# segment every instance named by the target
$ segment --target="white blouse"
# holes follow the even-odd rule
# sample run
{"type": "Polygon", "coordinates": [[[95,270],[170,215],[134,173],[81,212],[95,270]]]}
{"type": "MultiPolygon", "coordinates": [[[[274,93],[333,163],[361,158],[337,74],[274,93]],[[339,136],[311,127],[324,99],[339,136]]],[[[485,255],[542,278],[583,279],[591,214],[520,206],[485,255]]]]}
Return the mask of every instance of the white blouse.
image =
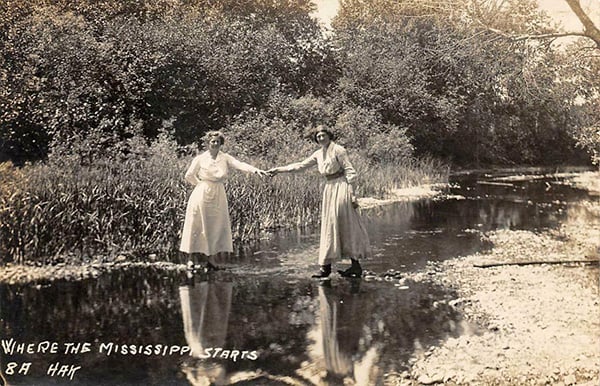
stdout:
{"type": "Polygon", "coordinates": [[[241,171],[254,173],[260,170],[251,165],[240,161],[239,161],[229,154],[219,151],[215,160],[211,157],[210,152],[207,151],[195,157],[185,174],[185,180],[196,186],[201,181],[224,182],[228,175],[230,167],[241,171]]]}
{"type": "Polygon", "coordinates": [[[317,150],[310,156],[303,161],[287,165],[281,168],[282,171],[299,171],[304,170],[316,164],[320,174],[325,175],[331,175],[343,170],[345,175],[346,181],[351,184],[355,179],[357,174],[350,161],[347,152],[344,147],[333,142],[331,142],[325,152],[321,149],[317,150]]]}

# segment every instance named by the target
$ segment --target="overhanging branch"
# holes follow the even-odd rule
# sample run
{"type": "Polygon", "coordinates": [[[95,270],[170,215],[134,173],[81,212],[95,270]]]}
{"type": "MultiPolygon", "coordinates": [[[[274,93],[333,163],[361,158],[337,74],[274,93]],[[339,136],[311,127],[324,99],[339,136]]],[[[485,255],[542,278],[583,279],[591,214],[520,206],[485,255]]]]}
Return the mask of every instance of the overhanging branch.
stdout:
{"type": "Polygon", "coordinates": [[[595,42],[598,49],[600,49],[600,31],[595,25],[590,18],[581,7],[579,0],[565,0],[569,6],[584,26],[584,31],[583,35],[591,39],[595,42]]]}
{"type": "Polygon", "coordinates": [[[474,21],[486,30],[492,32],[509,40],[514,41],[554,39],[568,37],[582,37],[593,41],[595,45],[595,49],[600,49],[600,31],[593,22],[581,6],[579,0],[565,0],[573,12],[578,18],[584,27],[583,32],[555,32],[535,34],[516,34],[503,31],[489,26],[483,21],[499,12],[499,8],[495,7],[484,12],[476,1],[472,3],[474,8],[471,9],[474,15],[474,21]]]}
{"type": "MultiPolygon", "coordinates": [[[[511,34],[488,26],[484,26],[484,28],[491,32],[492,32],[512,41],[536,40],[554,39],[568,37],[582,37],[587,38],[593,40],[591,36],[584,32],[561,32],[538,34],[511,34]]],[[[594,40],[598,48],[600,48],[600,45],[594,40]]]]}

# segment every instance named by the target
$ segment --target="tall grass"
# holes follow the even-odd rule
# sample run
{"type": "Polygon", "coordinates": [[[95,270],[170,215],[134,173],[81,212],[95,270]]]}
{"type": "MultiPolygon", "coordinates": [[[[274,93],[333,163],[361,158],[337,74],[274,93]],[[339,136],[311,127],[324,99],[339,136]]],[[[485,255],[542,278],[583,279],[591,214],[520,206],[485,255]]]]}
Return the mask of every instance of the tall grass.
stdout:
{"type": "MultiPolygon", "coordinates": [[[[193,188],[184,182],[183,176],[192,156],[179,157],[174,149],[163,146],[150,149],[144,156],[121,160],[108,159],[89,166],[81,166],[77,163],[69,162],[32,165],[17,169],[5,163],[0,169],[2,184],[0,191],[0,246],[1,262],[28,260],[47,264],[59,257],[84,262],[99,258],[108,259],[119,254],[142,257],[154,252],[165,256],[178,249],[186,202],[193,188]]],[[[320,211],[322,179],[313,171],[298,175],[279,175],[269,179],[235,172],[226,184],[235,242],[239,244],[255,239],[264,231],[280,228],[318,224],[320,211]]],[[[359,173],[360,195],[383,197],[391,189],[444,179],[446,169],[432,160],[413,164],[373,166],[360,157],[355,157],[354,163],[359,173]]],[[[272,166],[254,159],[255,166],[266,168],[272,166]]]]}
{"type": "Polygon", "coordinates": [[[380,198],[387,198],[394,190],[408,187],[447,181],[449,173],[449,167],[441,162],[432,158],[416,159],[404,159],[394,163],[372,164],[365,158],[360,156],[356,156],[352,158],[353,165],[358,172],[357,185],[357,195],[380,198]]]}
{"type": "Polygon", "coordinates": [[[134,162],[125,162],[117,165],[106,164],[76,169],[63,168],[59,170],[54,167],[44,165],[32,167],[29,171],[29,184],[8,202],[3,202],[2,222],[0,226],[4,248],[14,258],[50,257],[70,253],[92,257],[95,253],[110,254],[137,251],[169,249],[173,247],[177,234],[173,230],[181,217],[180,201],[184,200],[182,183],[156,169],[153,176],[143,170],[144,165],[134,162]]]}

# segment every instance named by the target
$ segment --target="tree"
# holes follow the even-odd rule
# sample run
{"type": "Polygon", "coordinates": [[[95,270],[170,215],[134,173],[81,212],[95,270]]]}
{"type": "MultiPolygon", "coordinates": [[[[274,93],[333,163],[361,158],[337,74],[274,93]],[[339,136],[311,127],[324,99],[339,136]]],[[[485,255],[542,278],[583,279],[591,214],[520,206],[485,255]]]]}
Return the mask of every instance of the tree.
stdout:
{"type": "MultiPolygon", "coordinates": [[[[507,7],[511,7],[511,2],[502,0],[484,1],[480,1],[474,0],[470,8],[472,19],[482,27],[499,35],[513,41],[528,40],[539,40],[552,41],[558,38],[569,37],[580,37],[594,41],[595,49],[600,49],[600,31],[586,12],[582,7],[579,0],[564,0],[581,22],[584,28],[582,32],[571,31],[561,32],[554,27],[549,26],[543,30],[535,29],[511,28],[505,28],[495,25],[498,19],[498,15],[504,12],[507,7]]],[[[522,23],[521,27],[526,26],[522,23]]]]}
{"type": "Polygon", "coordinates": [[[591,39],[596,43],[596,48],[600,49],[600,31],[590,18],[582,8],[579,0],[565,0],[569,6],[584,26],[583,36],[591,39]]]}
{"type": "Polygon", "coordinates": [[[573,106],[575,95],[568,95],[566,83],[558,80],[555,66],[563,65],[561,55],[547,50],[541,45],[501,38],[489,29],[482,29],[474,17],[483,11],[495,14],[494,28],[502,28],[523,34],[550,28],[547,19],[537,11],[537,4],[533,1],[504,1],[502,8],[494,2],[463,1],[455,3],[442,0],[424,2],[380,0],[369,2],[349,0],[342,3],[342,11],[334,22],[336,44],[343,75],[339,82],[339,90],[342,95],[360,106],[378,111],[386,122],[407,128],[417,154],[432,154],[465,165],[484,163],[516,163],[523,164],[560,163],[573,158],[574,141],[568,134],[576,112],[573,106]]]}
{"type": "Polygon", "coordinates": [[[312,6],[309,0],[296,1],[282,0],[210,1],[88,0],[58,1],[50,5],[41,0],[24,0],[24,4],[15,1],[1,2],[0,6],[6,13],[0,17],[0,106],[0,151],[4,158],[40,159],[46,157],[50,141],[55,152],[62,146],[66,151],[74,141],[84,141],[80,149],[119,149],[119,143],[133,136],[142,135],[151,139],[166,126],[174,127],[177,138],[184,143],[195,141],[204,131],[223,127],[233,116],[251,108],[260,108],[275,88],[297,95],[309,92],[321,93],[328,89],[328,76],[335,70],[328,46],[321,35],[316,21],[309,17],[312,6]],[[93,147],[85,143],[86,138],[97,140],[93,147]]]}

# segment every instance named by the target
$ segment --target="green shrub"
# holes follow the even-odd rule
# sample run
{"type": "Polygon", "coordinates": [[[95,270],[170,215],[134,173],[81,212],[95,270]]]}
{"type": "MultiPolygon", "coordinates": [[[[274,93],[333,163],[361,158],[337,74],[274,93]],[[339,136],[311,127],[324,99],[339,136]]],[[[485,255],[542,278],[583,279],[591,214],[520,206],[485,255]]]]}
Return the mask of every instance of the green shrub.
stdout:
{"type": "MultiPolygon", "coordinates": [[[[180,149],[171,140],[163,139],[146,147],[143,155],[123,160],[111,159],[98,160],[92,165],[81,165],[71,160],[49,162],[18,169],[3,167],[2,176],[13,175],[15,183],[4,185],[0,197],[0,252],[2,261],[14,261],[33,260],[47,263],[57,258],[71,257],[74,261],[85,262],[94,259],[110,259],[119,254],[141,258],[151,253],[158,253],[166,259],[178,250],[186,203],[192,188],[184,182],[183,176],[192,156],[178,157],[180,149]]],[[[240,245],[261,238],[264,232],[280,228],[312,226],[319,224],[323,180],[316,171],[299,174],[280,175],[270,179],[234,172],[226,184],[235,245],[240,245]]],[[[383,197],[392,189],[444,177],[444,170],[432,162],[424,168],[423,164],[384,164],[372,165],[370,161],[357,153],[351,153],[353,161],[359,173],[359,194],[383,197]]],[[[262,160],[239,157],[263,169],[273,165],[262,160]]]]}
{"type": "Polygon", "coordinates": [[[404,164],[411,162],[413,154],[413,147],[406,133],[406,129],[402,129],[394,127],[387,132],[378,133],[368,138],[367,143],[367,154],[368,158],[378,163],[400,164],[404,164]]]}

